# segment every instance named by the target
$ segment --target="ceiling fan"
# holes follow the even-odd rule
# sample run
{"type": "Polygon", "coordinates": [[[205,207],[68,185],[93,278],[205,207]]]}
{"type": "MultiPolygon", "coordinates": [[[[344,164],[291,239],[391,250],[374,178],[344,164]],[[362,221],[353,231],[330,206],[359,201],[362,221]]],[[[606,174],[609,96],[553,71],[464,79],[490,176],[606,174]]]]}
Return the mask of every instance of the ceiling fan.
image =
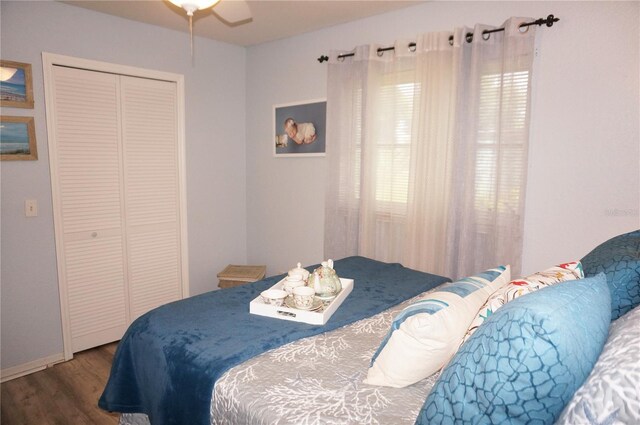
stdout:
{"type": "Polygon", "coordinates": [[[194,12],[205,9],[213,8],[213,13],[225,23],[230,26],[234,26],[248,22],[252,19],[251,12],[248,3],[244,0],[167,0],[171,3],[184,9],[190,18],[193,16],[194,12]]]}
{"type": "Polygon", "coordinates": [[[223,22],[229,26],[237,26],[252,21],[251,11],[248,4],[245,0],[167,0],[171,3],[185,10],[189,19],[189,24],[191,40],[191,52],[193,57],[193,17],[194,13],[200,10],[212,8],[213,13],[223,22]]]}

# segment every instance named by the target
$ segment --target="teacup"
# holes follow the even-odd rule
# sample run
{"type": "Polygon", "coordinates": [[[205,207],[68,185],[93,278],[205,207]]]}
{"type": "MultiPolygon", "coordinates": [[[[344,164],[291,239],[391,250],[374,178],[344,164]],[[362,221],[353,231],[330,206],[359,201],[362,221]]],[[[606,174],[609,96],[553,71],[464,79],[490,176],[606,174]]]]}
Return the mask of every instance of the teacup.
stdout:
{"type": "Polygon", "coordinates": [[[273,289],[262,291],[261,296],[264,303],[276,306],[282,306],[287,295],[288,295],[286,291],[283,290],[273,289]]]}
{"type": "Polygon", "coordinates": [[[305,286],[301,286],[293,288],[293,298],[295,307],[299,309],[308,310],[312,308],[315,296],[315,291],[313,288],[305,286]]]}
{"type": "Polygon", "coordinates": [[[293,289],[297,287],[303,286],[306,284],[305,283],[301,275],[290,275],[285,278],[285,281],[283,285],[283,289],[290,295],[294,294],[293,293],[293,289]]]}

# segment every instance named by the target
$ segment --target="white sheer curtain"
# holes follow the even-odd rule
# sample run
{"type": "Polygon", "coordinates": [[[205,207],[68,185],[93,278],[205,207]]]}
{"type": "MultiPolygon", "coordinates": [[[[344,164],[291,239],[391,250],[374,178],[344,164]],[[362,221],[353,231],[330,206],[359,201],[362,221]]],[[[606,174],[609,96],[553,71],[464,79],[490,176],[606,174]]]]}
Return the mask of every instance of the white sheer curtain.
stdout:
{"type": "Polygon", "coordinates": [[[326,202],[325,255],[332,258],[361,255],[384,261],[400,262],[409,267],[458,278],[501,264],[511,264],[514,275],[520,272],[528,146],[531,73],[534,52],[535,27],[520,32],[519,27],[526,19],[512,18],[504,24],[505,31],[483,35],[483,31],[495,28],[478,24],[474,29],[457,28],[451,46],[448,31],[421,35],[412,49],[405,40],[396,41],[394,50],[379,54],[377,44],[355,48],[355,56],[338,61],[339,52],[331,52],[328,75],[327,132],[328,185],[326,202]],[[467,33],[473,33],[472,42],[467,41],[467,33]]]}

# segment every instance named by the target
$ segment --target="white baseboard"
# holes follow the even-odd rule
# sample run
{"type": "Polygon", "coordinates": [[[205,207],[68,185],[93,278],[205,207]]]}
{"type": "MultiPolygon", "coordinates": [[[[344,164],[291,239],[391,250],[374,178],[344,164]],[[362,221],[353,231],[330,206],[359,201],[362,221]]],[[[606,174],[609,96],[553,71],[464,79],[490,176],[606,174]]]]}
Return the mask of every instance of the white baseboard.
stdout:
{"type": "Polygon", "coordinates": [[[53,365],[64,361],[64,353],[60,353],[54,355],[39,359],[19,365],[0,370],[0,382],[4,382],[30,374],[44,369],[53,365]]]}

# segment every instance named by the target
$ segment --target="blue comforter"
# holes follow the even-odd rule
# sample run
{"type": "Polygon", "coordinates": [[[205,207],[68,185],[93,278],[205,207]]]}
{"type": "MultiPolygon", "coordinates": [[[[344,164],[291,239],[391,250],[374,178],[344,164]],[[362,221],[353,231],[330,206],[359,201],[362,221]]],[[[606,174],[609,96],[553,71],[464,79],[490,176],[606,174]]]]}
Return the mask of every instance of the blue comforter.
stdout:
{"type": "Polygon", "coordinates": [[[99,401],[101,409],[126,413],[147,413],[152,425],[179,424],[208,424],[212,390],[217,379],[230,368],[264,352],[298,339],[329,331],[381,312],[409,298],[449,280],[443,277],[415,271],[396,264],[388,264],[360,257],[351,257],[335,262],[335,269],[339,276],[356,279],[353,291],[325,325],[319,326],[275,319],[249,314],[249,302],[261,292],[276,283],[282,276],[273,277],[251,284],[204,294],[162,306],[138,318],[129,328],[119,344],[114,359],[108,383],[99,401]]]}

